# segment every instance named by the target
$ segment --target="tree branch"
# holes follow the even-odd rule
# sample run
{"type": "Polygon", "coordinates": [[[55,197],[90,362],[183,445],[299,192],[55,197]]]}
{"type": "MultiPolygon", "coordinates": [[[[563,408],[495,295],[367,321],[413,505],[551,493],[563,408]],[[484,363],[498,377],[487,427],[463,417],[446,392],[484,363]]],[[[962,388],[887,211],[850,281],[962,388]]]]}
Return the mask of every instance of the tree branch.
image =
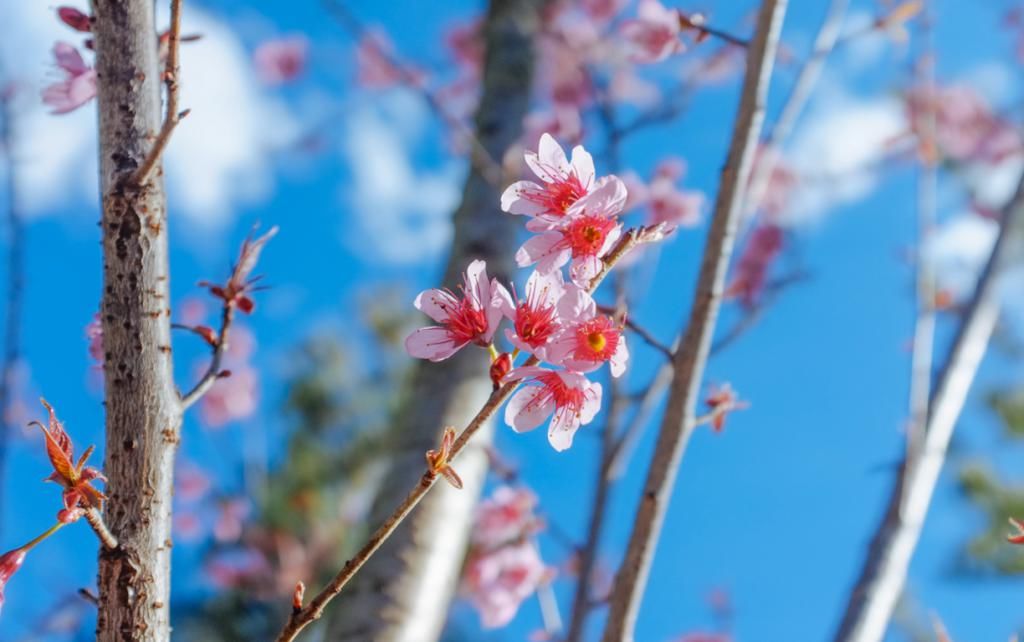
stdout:
{"type": "Polygon", "coordinates": [[[233,322],[235,306],[225,302],[222,309],[221,322],[217,337],[216,343],[212,346],[213,350],[212,357],[207,369],[191,391],[181,396],[181,410],[185,411],[205,395],[222,375],[221,365],[225,354],[228,348],[229,332],[233,322]]]}
{"type": "Polygon", "coordinates": [[[945,458],[955,426],[994,329],[999,313],[998,277],[1024,240],[1024,176],[1014,197],[1003,210],[1000,232],[984,269],[978,280],[972,300],[966,310],[936,382],[928,407],[928,418],[921,447],[913,459],[907,461],[903,471],[891,493],[885,516],[875,532],[859,577],[850,593],[842,621],[833,639],[837,642],[877,642],[882,640],[903,586],[945,458]]]}
{"type": "Polygon", "coordinates": [[[167,102],[164,120],[156,139],[144,160],[130,179],[131,185],[140,186],[148,181],[170,139],[173,132],[180,120],[188,115],[189,109],[178,113],[179,92],[178,75],[180,71],[179,60],[181,17],[181,0],[171,0],[171,22],[168,34],[166,67],[164,71],[164,80],[166,84],[167,102]]]}
{"type": "Polygon", "coordinates": [[[608,619],[603,637],[604,642],[628,642],[632,640],[640,603],[674,482],[686,443],[695,426],[695,407],[721,301],[736,231],[743,207],[744,194],[764,118],[764,106],[786,5],[785,0],[765,0],[761,5],[754,37],[748,49],[747,66],[732,140],[706,245],[689,320],[681,343],[673,358],[673,378],[666,410],[624,560],[618,572],[611,597],[608,619]]]}
{"type": "MultiPolygon", "coordinates": [[[[321,617],[325,608],[339,593],[390,536],[436,483],[438,477],[425,471],[419,481],[385,520],[371,535],[366,542],[344,565],[331,581],[302,609],[292,614],[276,640],[280,642],[290,642],[308,625],[321,617]]],[[[449,460],[454,460],[463,450],[471,439],[488,421],[519,386],[519,382],[510,382],[494,391],[483,406],[458,436],[451,448],[449,460]]],[[[591,282],[588,291],[592,293],[600,284],[611,268],[630,250],[638,244],[660,238],[661,226],[655,228],[643,228],[630,230],[604,259],[603,268],[591,282]]],[[[522,365],[531,366],[540,363],[536,357],[531,357],[522,365]]]]}
{"type": "Polygon", "coordinates": [[[94,508],[90,508],[85,511],[84,517],[97,536],[104,547],[110,550],[117,548],[118,542],[115,536],[110,532],[98,510],[94,508]]]}

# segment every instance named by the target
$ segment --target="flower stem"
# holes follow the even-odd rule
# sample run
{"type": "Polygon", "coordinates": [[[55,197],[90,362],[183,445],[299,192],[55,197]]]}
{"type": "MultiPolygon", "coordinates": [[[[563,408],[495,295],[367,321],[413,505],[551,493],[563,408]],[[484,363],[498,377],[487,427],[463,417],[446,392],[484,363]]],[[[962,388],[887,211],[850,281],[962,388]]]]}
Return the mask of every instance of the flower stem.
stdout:
{"type": "Polygon", "coordinates": [[[47,530],[21,547],[21,549],[27,552],[62,528],[65,524],[58,521],[47,530]]]}

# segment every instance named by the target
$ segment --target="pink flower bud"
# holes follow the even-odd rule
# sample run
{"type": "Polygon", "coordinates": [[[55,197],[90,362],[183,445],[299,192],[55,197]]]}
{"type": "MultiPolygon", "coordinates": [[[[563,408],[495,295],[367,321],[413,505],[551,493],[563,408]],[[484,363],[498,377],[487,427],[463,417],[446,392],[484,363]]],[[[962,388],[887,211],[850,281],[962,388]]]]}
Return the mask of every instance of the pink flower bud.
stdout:
{"type": "Polygon", "coordinates": [[[9,552],[0,557],[0,608],[2,608],[4,601],[4,591],[8,580],[22,565],[25,559],[27,552],[23,547],[9,552]]]}
{"type": "Polygon", "coordinates": [[[501,380],[506,376],[511,369],[512,365],[511,355],[508,353],[501,353],[492,363],[489,370],[490,377],[495,389],[499,388],[501,384],[501,380]]]}
{"type": "Polygon", "coordinates": [[[57,8],[57,13],[60,20],[68,26],[77,31],[87,33],[91,32],[91,25],[90,16],[73,7],[64,6],[57,8]]]}

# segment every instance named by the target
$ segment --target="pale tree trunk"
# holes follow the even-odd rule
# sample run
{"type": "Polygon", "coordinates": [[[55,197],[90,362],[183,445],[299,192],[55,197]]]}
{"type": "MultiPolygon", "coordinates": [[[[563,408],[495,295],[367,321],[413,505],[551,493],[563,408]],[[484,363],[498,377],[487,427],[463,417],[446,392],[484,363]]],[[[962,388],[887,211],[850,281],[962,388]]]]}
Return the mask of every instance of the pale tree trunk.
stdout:
{"type": "Polygon", "coordinates": [[[1011,262],[1019,261],[1024,254],[1024,177],[1015,195],[1003,211],[1000,233],[977,284],[973,298],[964,313],[955,338],[942,367],[927,409],[927,419],[919,446],[910,453],[890,494],[885,513],[873,536],[856,583],[850,592],[842,620],[834,637],[834,642],[880,642],[884,637],[893,612],[902,593],[915,549],[921,536],[931,499],[938,481],[955,427],[997,322],[1000,306],[999,276],[1011,262]]]}
{"type": "Polygon", "coordinates": [[[174,383],[170,344],[167,232],[163,182],[158,173],[142,187],[133,186],[128,178],[143,163],[161,126],[160,93],[161,80],[152,0],[93,0],[98,85],[100,177],[104,268],[101,315],[104,336],[106,403],[106,455],[104,470],[109,479],[105,519],[120,546],[100,551],[97,640],[169,640],[170,632],[171,509],[173,465],[182,413],[174,383]]]}
{"type": "MultiPolygon", "coordinates": [[[[493,426],[487,426],[474,436],[473,444],[459,458],[455,467],[465,486],[460,491],[441,483],[425,498],[415,512],[359,572],[331,610],[327,636],[328,640],[429,642],[440,636],[458,580],[472,518],[488,467],[485,447],[493,438],[493,426]]],[[[505,279],[511,275],[519,222],[499,210],[501,186],[489,181],[481,170],[500,160],[522,134],[522,121],[528,110],[533,76],[535,44],[540,26],[540,13],[547,0],[491,0],[483,28],[486,51],[480,100],[475,123],[476,149],[459,208],[454,215],[455,236],[443,283],[452,288],[461,283],[461,274],[472,259],[486,259],[489,275],[505,279]],[[485,149],[491,159],[478,157],[485,149]]],[[[437,447],[443,426],[465,426],[487,400],[492,386],[487,373],[488,356],[472,346],[442,364],[420,362],[415,369],[394,426],[393,463],[369,517],[369,524],[381,523],[423,475],[425,451],[437,447]]]]}

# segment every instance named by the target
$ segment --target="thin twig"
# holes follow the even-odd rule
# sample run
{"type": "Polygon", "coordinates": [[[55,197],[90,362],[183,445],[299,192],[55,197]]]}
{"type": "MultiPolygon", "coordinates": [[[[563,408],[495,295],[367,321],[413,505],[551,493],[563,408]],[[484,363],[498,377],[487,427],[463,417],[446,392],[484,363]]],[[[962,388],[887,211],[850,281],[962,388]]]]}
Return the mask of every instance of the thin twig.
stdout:
{"type": "MultiPolygon", "coordinates": [[[[339,593],[405,519],[433,486],[438,477],[428,471],[377,529],[370,536],[366,542],[343,566],[330,582],[300,611],[292,613],[278,637],[276,642],[290,642],[308,625],[321,617],[325,608],[339,593]]],[[[507,383],[493,392],[475,417],[470,421],[451,446],[449,460],[453,460],[465,448],[469,441],[487,422],[519,386],[519,381],[507,383]]],[[[664,235],[664,226],[659,225],[649,228],[634,229],[625,234],[605,258],[601,271],[592,279],[588,291],[594,292],[613,266],[627,253],[638,244],[660,240],[664,235]]],[[[532,357],[522,364],[529,367],[540,362],[536,357],[532,357]]]]}
{"type": "Polygon", "coordinates": [[[90,508],[85,511],[84,517],[97,536],[104,547],[111,550],[118,548],[118,540],[109,530],[104,521],[99,511],[94,508],[90,508]]]}
{"type": "Polygon", "coordinates": [[[17,167],[15,156],[15,130],[13,122],[13,90],[7,89],[0,101],[0,142],[7,160],[7,214],[6,219],[8,231],[7,242],[8,260],[7,264],[6,313],[2,359],[0,367],[0,520],[2,520],[8,446],[10,438],[9,414],[16,370],[20,353],[21,317],[25,274],[24,267],[25,226],[21,216],[18,200],[17,167]]]}
{"type": "Polygon", "coordinates": [[[500,164],[494,159],[469,125],[451,114],[447,110],[434,93],[421,84],[421,80],[395,55],[390,52],[372,36],[363,24],[349,9],[342,0],[322,0],[324,7],[355,40],[364,41],[374,48],[376,54],[398,73],[406,85],[420,95],[428,106],[443,123],[450,128],[472,148],[470,159],[485,180],[496,187],[503,187],[504,173],[500,164]]]}
{"type": "Polygon", "coordinates": [[[722,300],[728,266],[744,201],[744,193],[763,123],[765,102],[786,5],[786,0],[765,0],[761,5],[754,37],[748,51],[746,72],[728,157],[722,172],[722,178],[686,330],[673,360],[674,374],[666,409],[625,556],[614,583],[603,642],[631,642],[642,597],[667,507],[686,443],[695,426],[695,407],[720,305],[722,300]]]}
{"type": "MultiPolygon", "coordinates": [[[[667,358],[671,360],[673,354],[671,349],[663,343],[659,341],[656,337],[631,318],[626,317],[623,324],[646,343],[661,353],[667,358]]],[[[617,308],[606,306],[598,306],[598,310],[606,314],[613,315],[617,313],[617,308]]]]}
{"type": "Polygon", "coordinates": [[[222,309],[221,323],[211,360],[207,369],[191,391],[182,396],[181,405],[182,411],[186,410],[205,395],[223,374],[221,368],[223,358],[228,348],[230,329],[233,323],[235,306],[226,301],[222,309]]]}
{"type": "Polygon", "coordinates": [[[166,113],[161,129],[143,162],[131,176],[129,183],[136,186],[142,186],[148,181],[170,139],[171,135],[181,119],[188,115],[189,110],[178,112],[179,90],[178,75],[180,70],[179,59],[181,16],[181,0],[171,0],[171,20],[168,36],[168,44],[166,65],[164,75],[167,97],[166,113]]]}
{"type": "Polygon", "coordinates": [[[964,314],[929,401],[928,418],[921,447],[913,460],[907,462],[891,493],[887,510],[873,537],[858,580],[850,592],[843,618],[833,639],[837,642],[877,642],[882,639],[903,587],[955,426],[996,324],[999,310],[998,279],[1024,237],[1024,176],[1014,197],[1003,211],[1000,231],[985,267],[978,280],[973,297],[964,314]]]}
{"type": "MultiPolygon", "coordinates": [[[[828,56],[835,48],[846,12],[849,0],[832,0],[825,18],[817,34],[810,57],[804,63],[775,123],[771,128],[765,140],[764,146],[766,150],[779,150],[791,134],[801,113],[806,105],[821,74],[828,56]]],[[[763,154],[755,167],[751,185],[745,200],[745,211],[751,211],[759,206],[766,192],[776,165],[777,154],[763,154]]]]}

